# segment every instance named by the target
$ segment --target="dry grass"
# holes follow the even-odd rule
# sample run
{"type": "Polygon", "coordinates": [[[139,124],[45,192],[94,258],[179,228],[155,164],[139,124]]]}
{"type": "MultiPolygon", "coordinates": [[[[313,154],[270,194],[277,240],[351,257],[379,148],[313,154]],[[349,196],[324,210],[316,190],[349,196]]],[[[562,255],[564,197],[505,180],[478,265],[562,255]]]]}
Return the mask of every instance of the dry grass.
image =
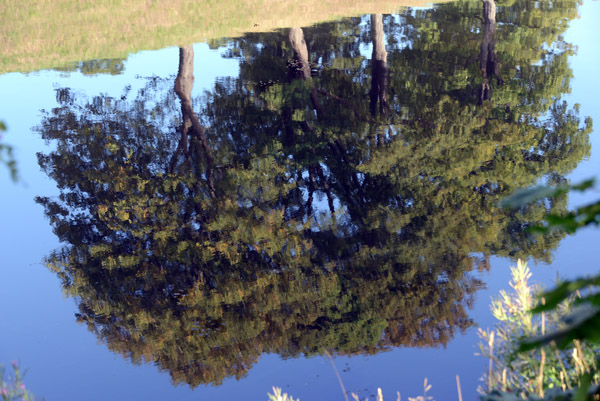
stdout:
{"type": "Polygon", "coordinates": [[[226,37],[238,36],[245,32],[266,31],[289,26],[304,26],[341,17],[370,13],[393,13],[406,6],[424,6],[430,2],[421,0],[365,0],[359,1],[337,0],[307,0],[300,2],[277,0],[101,0],[94,1],[82,0],[3,0],[0,5],[0,73],[13,72],[27,72],[47,68],[60,67],[79,61],[106,58],[125,58],[129,53],[226,37]]]}

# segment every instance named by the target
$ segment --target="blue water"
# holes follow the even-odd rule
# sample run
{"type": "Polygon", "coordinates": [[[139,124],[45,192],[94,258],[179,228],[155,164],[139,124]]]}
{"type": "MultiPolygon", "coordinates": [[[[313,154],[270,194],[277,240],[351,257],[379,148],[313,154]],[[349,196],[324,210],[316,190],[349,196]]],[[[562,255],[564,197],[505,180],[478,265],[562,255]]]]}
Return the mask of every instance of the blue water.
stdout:
{"type": "MultiPolygon", "coordinates": [[[[28,74],[7,74],[0,76],[0,120],[4,120],[9,128],[2,139],[15,147],[21,180],[15,184],[10,181],[7,172],[0,168],[0,228],[0,362],[7,363],[15,359],[29,369],[25,382],[32,391],[48,400],[193,400],[224,399],[267,400],[266,394],[274,384],[302,400],[342,400],[343,396],[334,371],[327,357],[303,358],[284,360],[275,355],[264,355],[243,380],[228,379],[220,386],[201,386],[191,391],[187,386],[173,386],[167,373],[158,371],[154,365],[136,366],[97,343],[96,337],[74,319],[75,301],[63,297],[58,279],[42,265],[43,258],[59,245],[42,210],[32,199],[39,194],[53,195],[58,193],[54,183],[37,167],[36,152],[48,152],[49,147],[30,129],[40,122],[40,110],[56,106],[54,87],[68,86],[83,91],[89,96],[101,93],[117,96],[127,84],[144,84],[137,76],[170,76],[177,70],[177,47],[131,55],[125,63],[125,73],[117,76],[84,76],[77,73],[46,71],[28,74]]],[[[446,348],[426,349],[397,349],[371,356],[337,357],[334,361],[347,390],[360,392],[362,398],[374,395],[377,387],[382,387],[386,400],[395,399],[396,390],[404,397],[420,395],[425,377],[433,386],[430,394],[438,400],[456,400],[456,375],[460,376],[464,400],[474,399],[479,378],[487,366],[487,360],[475,356],[477,336],[474,328],[455,338],[446,348]]],[[[599,33],[600,2],[587,0],[580,9],[581,18],[572,22],[565,40],[578,45],[577,54],[570,59],[573,76],[568,102],[581,104],[580,114],[600,122],[599,102],[600,84],[596,71],[600,61],[596,39],[599,33]]],[[[534,279],[549,284],[559,271],[562,276],[572,277],[598,271],[597,245],[600,241],[600,230],[586,229],[562,240],[551,265],[533,266],[534,279]]],[[[238,61],[222,58],[220,52],[211,50],[204,44],[196,44],[194,50],[201,63],[196,63],[194,93],[198,94],[211,87],[217,77],[238,74],[238,61]]],[[[492,258],[492,270],[481,275],[488,288],[478,293],[476,303],[470,314],[481,327],[490,327],[494,322],[489,312],[489,299],[508,286],[510,259],[492,258]]],[[[600,141],[596,132],[590,136],[593,156],[579,164],[570,177],[574,182],[598,175],[600,164],[600,141]]],[[[600,190],[570,196],[570,205],[575,206],[600,197],[600,190]]]]}

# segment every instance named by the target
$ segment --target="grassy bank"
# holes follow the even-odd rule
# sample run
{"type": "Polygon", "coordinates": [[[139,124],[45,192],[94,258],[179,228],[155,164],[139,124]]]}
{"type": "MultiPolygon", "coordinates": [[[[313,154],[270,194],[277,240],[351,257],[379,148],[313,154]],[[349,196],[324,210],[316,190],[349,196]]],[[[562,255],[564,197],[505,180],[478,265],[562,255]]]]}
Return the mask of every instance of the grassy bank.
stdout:
{"type": "Polygon", "coordinates": [[[26,72],[64,66],[77,61],[105,58],[125,58],[130,53],[142,50],[157,49],[175,45],[186,44],[224,37],[238,36],[248,31],[266,31],[283,27],[308,25],[341,17],[369,13],[391,13],[404,6],[424,6],[429,2],[420,0],[368,0],[358,1],[336,0],[305,0],[301,2],[278,0],[143,0],[100,0],[93,2],[82,0],[34,0],[26,2],[18,0],[3,0],[0,6],[0,72],[26,72]]]}

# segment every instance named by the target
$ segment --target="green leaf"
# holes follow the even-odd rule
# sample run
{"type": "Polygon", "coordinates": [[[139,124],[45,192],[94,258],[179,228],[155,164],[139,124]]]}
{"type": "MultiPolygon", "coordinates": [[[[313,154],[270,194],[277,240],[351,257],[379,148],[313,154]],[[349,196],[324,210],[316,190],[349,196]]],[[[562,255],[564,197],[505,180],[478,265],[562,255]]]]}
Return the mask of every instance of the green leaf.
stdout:
{"type": "Polygon", "coordinates": [[[573,185],[571,187],[572,190],[580,191],[581,192],[586,190],[594,186],[595,182],[595,179],[588,179],[579,184],[573,185]]]}
{"type": "Polygon", "coordinates": [[[565,281],[552,290],[543,293],[539,296],[545,300],[545,304],[536,307],[532,309],[532,313],[538,313],[554,309],[558,304],[567,298],[578,290],[588,286],[600,284],[600,276],[590,278],[580,279],[573,281],[565,281]]]}
{"type": "Polygon", "coordinates": [[[594,342],[600,342],[600,308],[586,304],[578,307],[572,312],[561,320],[565,322],[565,327],[545,335],[533,337],[523,340],[518,348],[518,352],[528,351],[553,342],[556,343],[559,348],[563,349],[572,341],[576,339],[585,339],[594,342]]]}
{"type": "Polygon", "coordinates": [[[509,209],[514,209],[543,198],[552,197],[556,197],[567,191],[567,187],[559,187],[537,186],[536,187],[516,190],[513,194],[501,201],[501,207],[509,209]]]}
{"type": "Polygon", "coordinates": [[[580,377],[580,386],[574,396],[573,401],[585,401],[592,398],[588,398],[588,392],[591,382],[592,379],[590,374],[588,373],[587,373],[581,376],[580,377]]]}
{"type": "Polygon", "coordinates": [[[588,179],[578,184],[572,185],[565,185],[553,187],[551,186],[537,186],[532,188],[520,189],[516,190],[513,194],[501,201],[500,205],[504,208],[514,209],[544,198],[555,198],[571,190],[580,191],[584,191],[594,186],[595,180],[593,179],[588,179]]]}

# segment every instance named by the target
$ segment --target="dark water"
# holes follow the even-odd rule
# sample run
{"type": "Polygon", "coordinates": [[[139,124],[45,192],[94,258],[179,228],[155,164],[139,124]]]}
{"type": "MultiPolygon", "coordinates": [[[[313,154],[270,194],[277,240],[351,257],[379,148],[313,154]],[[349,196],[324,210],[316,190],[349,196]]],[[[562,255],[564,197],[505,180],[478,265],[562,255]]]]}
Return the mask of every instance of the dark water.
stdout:
{"type": "Polygon", "coordinates": [[[0,77],[9,94],[1,105],[9,131],[3,140],[16,146],[23,184],[3,183],[2,239],[7,257],[1,269],[2,334],[0,357],[4,363],[17,358],[30,368],[30,388],[47,399],[264,399],[273,384],[304,400],[343,399],[328,354],[332,356],[347,389],[370,397],[380,385],[389,400],[398,389],[405,397],[419,395],[425,376],[433,386],[431,393],[437,400],[456,399],[455,375],[460,374],[465,399],[472,399],[487,362],[474,356],[477,327],[494,324],[487,310],[489,297],[508,284],[507,266],[517,258],[552,264],[533,271],[543,282],[556,271],[578,275],[595,269],[589,247],[599,236],[590,229],[570,238],[560,234],[532,238],[524,230],[550,212],[559,213],[586,199],[562,198],[513,210],[500,209],[497,202],[516,189],[541,182],[560,183],[596,175],[589,116],[595,113],[596,78],[586,67],[596,55],[588,34],[598,3],[589,3],[585,14],[574,0],[545,3],[518,1],[485,12],[480,1],[453,3],[391,15],[373,15],[211,43],[133,55],[130,59],[81,63],[66,71],[0,77]]]}

